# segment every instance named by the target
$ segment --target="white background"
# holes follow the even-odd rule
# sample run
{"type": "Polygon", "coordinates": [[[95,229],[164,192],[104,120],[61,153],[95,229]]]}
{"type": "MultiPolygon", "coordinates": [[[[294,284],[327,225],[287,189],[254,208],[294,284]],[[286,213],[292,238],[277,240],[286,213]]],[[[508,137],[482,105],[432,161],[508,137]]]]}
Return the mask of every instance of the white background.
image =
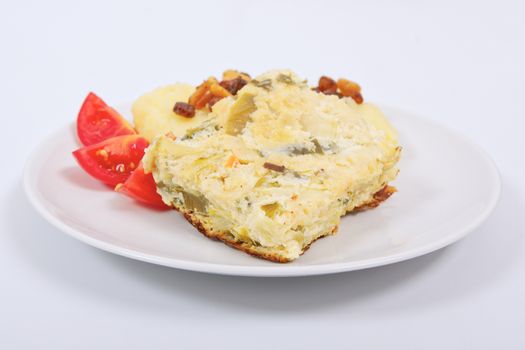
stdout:
{"type": "Polygon", "coordinates": [[[521,1],[380,1],[361,3],[326,1],[283,1],[272,3],[240,1],[208,2],[203,1],[122,3],[91,0],[76,4],[65,2],[2,2],[0,6],[0,86],[3,162],[0,203],[0,349],[150,349],[267,348],[442,349],[525,349],[525,180],[525,108],[525,7],[521,1]],[[485,224],[465,239],[448,248],[420,258],[381,268],[321,277],[280,279],[235,278],[194,273],[154,266],[105,253],[66,236],[43,221],[29,205],[22,192],[21,177],[26,156],[50,133],[73,120],[84,97],[91,89],[113,105],[127,101],[156,86],[177,81],[196,82],[234,67],[254,74],[277,67],[289,67],[313,81],[321,74],[350,77],[363,85],[365,99],[408,109],[459,130],[484,148],[494,158],[502,174],[503,186],[500,204],[485,224]]]}

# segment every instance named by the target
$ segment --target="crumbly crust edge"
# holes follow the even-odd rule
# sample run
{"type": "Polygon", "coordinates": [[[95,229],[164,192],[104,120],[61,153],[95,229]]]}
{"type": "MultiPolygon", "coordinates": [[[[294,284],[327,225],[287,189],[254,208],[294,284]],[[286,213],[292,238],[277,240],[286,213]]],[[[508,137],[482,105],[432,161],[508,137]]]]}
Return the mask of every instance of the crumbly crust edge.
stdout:
{"type": "MultiPolygon", "coordinates": [[[[222,231],[216,231],[211,228],[206,226],[193,212],[174,207],[174,209],[182,213],[186,220],[196,228],[200,232],[207,237],[214,240],[220,241],[233,248],[237,249],[255,257],[279,263],[286,263],[293,260],[283,255],[276,253],[274,249],[256,245],[250,242],[236,240],[231,233],[222,231]]],[[[369,209],[375,208],[397,191],[395,187],[387,185],[373,195],[370,201],[353,209],[350,213],[363,211],[369,209]]],[[[337,232],[338,226],[335,227],[318,237],[303,248],[301,255],[310,248],[311,244],[319,239],[337,232]]]]}

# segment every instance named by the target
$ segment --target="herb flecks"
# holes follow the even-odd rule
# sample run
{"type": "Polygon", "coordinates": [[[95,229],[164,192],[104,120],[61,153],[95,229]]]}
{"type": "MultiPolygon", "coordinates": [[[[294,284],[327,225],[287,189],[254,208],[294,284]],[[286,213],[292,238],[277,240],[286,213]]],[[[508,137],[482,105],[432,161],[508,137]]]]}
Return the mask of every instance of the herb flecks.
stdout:
{"type": "Polygon", "coordinates": [[[261,81],[255,80],[257,79],[253,79],[252,78],[251,83],[260,88],[262,88],[268,91],[272,88],[272,83],[271,79],[265,79],[261,81]]]}
{"type": "Polygon", "coordinates": [[[315,137],[312,141],[315,146],[315,153],[322,154],[324,154],[324,152],[322,147],[319,142],[315,137]]]}
{"type": "Polygon", "coordinates": [[[294,85],[295,83],[289,75],[281,74],[279,74],[276,79],[278,82],[283,83],[287,85],[294,85]]]}

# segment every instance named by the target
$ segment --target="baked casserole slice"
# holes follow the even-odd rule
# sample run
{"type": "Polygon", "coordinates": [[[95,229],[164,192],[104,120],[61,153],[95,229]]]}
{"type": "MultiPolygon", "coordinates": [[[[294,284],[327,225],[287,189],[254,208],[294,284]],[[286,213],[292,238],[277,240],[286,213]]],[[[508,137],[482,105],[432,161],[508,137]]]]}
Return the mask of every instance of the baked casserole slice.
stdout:
{"type": "Polygon", "coordinates": [[[336,233],[341,217],[351,211],[376,206],[396,190],[387,184],[396,177],[400,149],[396,132],[378,109],[372,104],[355,102],[352,98],[320,93],[311,89],[306,82],[287,69],[268,72],[252,80],[233,95],[224,98],[214,104],[212,110],[182,135],[175,135],[171,132],[155,137],[143,160],[145,170],[152,173],[164,202],[180,212],[202,233],[255,256],[278,262],[288,262],[297,258],[318,238],[336,233]]]}

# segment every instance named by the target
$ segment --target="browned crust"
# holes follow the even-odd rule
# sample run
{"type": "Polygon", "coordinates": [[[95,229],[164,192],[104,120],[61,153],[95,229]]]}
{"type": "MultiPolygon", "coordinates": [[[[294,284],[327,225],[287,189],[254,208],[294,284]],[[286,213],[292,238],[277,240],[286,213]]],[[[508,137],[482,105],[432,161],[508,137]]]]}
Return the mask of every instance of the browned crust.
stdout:
{"type": "Polygon", "coordinates": [[[270,252],[267,248],[260,246],[256,246],[247,242],[237,241],[229,232],[214,231],[205,227],[203,223],[192,213],[185,212],[183,214],[187,221],[191,223],[197,230],[209,238],[220,241],[234,248],[242,251],[256,257],[275,262],[284,263],[289,262],[290,260],[281,255],[270,252]]]}
{"type": "Polygon", "coordinates": [[[373,195],[372,200],[367,203],[363,204],[358,207],[354,208],[351,212],[357,212],[378,207],[381,203],[388,199],[391,195],[398,191],[397,190],[396,188],[392,186],[387,185],[373,195]]]}
{"type": "MultiPolygon", "coordinates": [[[[217,231],[205,226],[193,212],[174,207],[174,209],[182,213],[186,220],[194,226],[200,232],[210,239],[221,241],[229,246],[242,251],[255,257],[279,263],[286,263],[292,260],[265,247],[254,245],[249,242],[237,241],[229,232],[217,231]]],[[[396,192],[395,188],[387,185],[374,194],[371,201],[358,207],[353,209],[352,212],[361,211],[379,206],[384,201],[389,198],[392,194],[396,192]]],[[[334,233],[337,231],[338,227],[336,226],[331,229],[303,248],[301,255],[318,239],[334,233]]]]}

